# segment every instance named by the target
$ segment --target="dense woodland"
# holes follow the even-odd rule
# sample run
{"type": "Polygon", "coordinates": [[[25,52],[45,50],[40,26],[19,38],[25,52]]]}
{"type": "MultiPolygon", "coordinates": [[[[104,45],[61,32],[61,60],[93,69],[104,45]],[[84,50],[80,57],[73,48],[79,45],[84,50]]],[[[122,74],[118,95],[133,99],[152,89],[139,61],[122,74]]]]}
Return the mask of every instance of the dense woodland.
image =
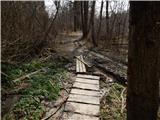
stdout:
{"type": "Polygon", "coordinates": [[[135,1],[116,1],[112,0],[108,1],[101,0],[95,1],[57,1],[48,0],[44,1],[1,1],[1,108],[1,112],[2,120],[58,120],[62,119],[65,105],[73,85],[76,74],[76,67],[75,56],[84,55],[84,62],[87,67],[87,74],[96,75],[100,75],[100,112],[99,119],[104,120],[156,120],[160,119],[159,100],[160,61],[160,2],[146,1],[141,2],[135,1]]]}

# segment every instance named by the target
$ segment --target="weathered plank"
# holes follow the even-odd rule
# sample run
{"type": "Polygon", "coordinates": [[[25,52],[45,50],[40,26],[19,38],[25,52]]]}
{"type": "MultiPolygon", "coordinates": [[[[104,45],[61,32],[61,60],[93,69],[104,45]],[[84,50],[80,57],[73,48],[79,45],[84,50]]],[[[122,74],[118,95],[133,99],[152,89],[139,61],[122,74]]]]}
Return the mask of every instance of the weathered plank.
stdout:
{"type": "MultiPolygon", "coordinates": [[[[64,113],[62,118],[64,119],[62,120],[99,120],[100,105],[100,101],[99,96],[100,98],[99,87],[99,81],[100,77],[99,76],[91,75],[87,75],[77,74],[77,76],[74,84],[66,104],[65,107],[64,113]]],[[[86,69],[84,63],[80,61],[82,60],[83,62],[83,57],[81,56],[76,57],[78,58],[76,62],[76,72],[81,72],[79,73],[86,71],[86,69]],[[78,60],[79,59],[81,60],[78,60]]]]}
{"type": "Polygon", "coordinates": [[[93,84],[89,84],[77,82],[75,82],[73,86],[73,87],[78,88],[92,90],[97,90],[98,92],[99,88],[99,85],[93,84]]]}
{"type": "Polygon", "coordinates": [[[79,60],[76,59],[76,72],[77,72],[81,71],[79,69],[79,60]]]}
{"type": "Polygon", "coordinates": [[[90,79],[94,80],[95,79],[99,80],[101,78],[99,76],[91,75],[78,74],[77,77],[90,79]]]}
{"type": "Polygon", "coordinates": [[[78,82],[91,84],[95,84],[99,85],[99,81],[98,80],[94,80],[83,78],[76,78],[76,80],[74,81],[78,82]]]}
{"type": "Polygon", "coordinates": [[[61,120],[99,120],[99,118],[97,117],[86,115],[78,114],[70,112],[64,112],[63,117],[63,119],[61,120]]]}
{"type": "Polygon", "coordinates": [[[79,73],[85,73],[86,72],[86,68],[84,63],[82,62],[83,56],[82,55],[80,56],[76,56],[77,60],[76,58],[76,72],[79,73]]]}
{"type": "Polygon", "coordinates": [[[82,61],[84,61],[83,57],[84,56],[80,55],[80,59],[82,60],[81,62],[80,60],[83,72],[86,72],[86,68],[84,63],[82,61]]]}
{"type": "Polygon", "coordinates": [[[83,104],[81,103],[67,102],[65,107],[65,111],[69,112],[82,113],[80,114],[90,115],[99,116],[99,109],[100,109],[98,105],[83,104]]]}
{"type": "Polygon", "coordinates": [[[95,96],[100,96],[100,93],[96,91],[92,91],[79,89],[74,89],[74,87],[71,91],[72,94],[78,94],[82,95],[95,96]]]}
{"type": "Polygon", "coordinates": [[[94,104],[99,105],[100,104],[99,97],[93,96],[82,95],[74,94],[70,94],[68,100],[68,101],[79,102],[83,103],[94,104]]]}

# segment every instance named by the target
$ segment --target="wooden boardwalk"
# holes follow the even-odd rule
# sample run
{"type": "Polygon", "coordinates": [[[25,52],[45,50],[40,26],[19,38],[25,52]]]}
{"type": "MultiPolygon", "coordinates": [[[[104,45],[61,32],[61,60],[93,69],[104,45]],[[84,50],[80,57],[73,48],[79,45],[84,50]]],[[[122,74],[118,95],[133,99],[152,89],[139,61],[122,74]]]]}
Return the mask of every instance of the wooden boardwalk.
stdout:
{"type": "Polygon", "coordinates": [[[63,115],[63,120],[98,120],[99,118],[99,114],[100,110],[99,105],[100,107],[99,94],[99,78],[98,76],[88,75],[84,75],[78,74],[77,76],[74,84],[68,99],[65,107],[65,111],[63,115]]]}
{"type": "MultiPolygon", "coordinates": [[[[78,71],[77,71],[78,73],[76,77],[75,83],[73,84],[73,88],[72,88],[68,99],[66,103],[64,113],[62,119],[65,120],[99,120],[100,108],[100,103],[99,96],[100,98],[99,87],[99,76],[89,75],[83,74],[79,74],[80,71],[78,71]]],[[[86,66],[82,63],[80,63],[82,67],[86,66]]],[[[82,72],[84,72],[85,71],[81,71],[82,72]]],[[[79,64],[78,61],[77,63],[79,64]]],[[[77,64],[76,66],[78,66],[77,64]]],[[[78,70],[77,68],[76,70],[78,70]]]]}

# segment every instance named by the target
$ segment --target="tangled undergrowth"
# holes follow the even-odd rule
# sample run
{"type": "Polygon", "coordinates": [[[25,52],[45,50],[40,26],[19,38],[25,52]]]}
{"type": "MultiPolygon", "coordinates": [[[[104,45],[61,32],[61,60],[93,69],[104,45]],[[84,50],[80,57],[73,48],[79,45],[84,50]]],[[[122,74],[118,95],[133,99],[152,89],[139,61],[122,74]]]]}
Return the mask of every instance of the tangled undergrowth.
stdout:
{"type": "Polygon", "coordinates": [[[25,64],[17,65],[2,64],[2,70],[4,74],[2,74],[2,114],[3,120],[38,120],[42,117],[45,112],[45,107],[42,103],[42,101],[55,101],[58,96],[60,91],[61,85],[59,80],[62,79],[64,80],[67,79],[67,70],[63,67],[69,62],[63,58],[59,58],[45,62],[41,62],[37,59],[25,64]],[[10,105],[8,111],[6,108],[7,104],[11,104],[7,102],[8,97],[9,98],[13,98],[17,97],[17,99],[11,107],[10,105]],[[35,71],[40,70],[38,69],[42,69],[42,70],[30,76],[28,76],[21,80],[19,80],[15,82],[14,80],[22,76],[24,76],[35,71]]]}
{"type": "Polygon", "coordinates": [[[126,107],[125,109],[126,105],[126,88],[122,85],[121,84],[112,82],[113,83],[102,83],[101,81],[101,86],[102,84],[103,88],[107,88],[108,90],[108,91],[105,97],[102,99],[101,104],[101,120],[125,120],[126,118],[126,107]]]}

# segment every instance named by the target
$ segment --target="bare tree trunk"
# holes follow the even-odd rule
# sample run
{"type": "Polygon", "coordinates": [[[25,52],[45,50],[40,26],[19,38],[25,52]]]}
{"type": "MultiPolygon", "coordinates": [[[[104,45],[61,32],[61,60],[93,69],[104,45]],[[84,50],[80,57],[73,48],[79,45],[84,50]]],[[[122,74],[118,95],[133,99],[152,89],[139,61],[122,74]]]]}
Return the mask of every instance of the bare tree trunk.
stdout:
{"type": "Polygon", "coordinates": [[[74,30],[76,33],[77,29],[77,1],[74,1],[74,6],[73,4],[74,9],[73,7],[74,11],[74,30]]]}
{"type": "Polygon", "coordinates": [[[128,82],[127,103],[127,120],[156,120],[157,118],[158,103],[159,93],[158,95],[159,89],[160,67],[160,21],[159,23],[160,17],[160,2],[137,2],[133,1],[131,2],[130,3],[130,21],[129,25],[130,29],[129,36],[129,47],[128,68],[128,82]]]}
{"type": "Polygon", "coordinates": [[[85,28],[84,23],[84,19],[83,6],[83,1],[81,1],[81,23],[83,35],[83,38],[85,33],[84,32],[84,26],[85,28]]]}
{"type": "Polygon", "coordinates": [[[95,32],[94,25],[94,21],[95,7],[96,1],[92,1],[91,14],[90,18],[89,31],[88,35],[89,35],[88,39],[91,39],[91,42],[94,44],[92,45],[96,47],[97,45],[95,37],[95,32]],[[90,35],[91,35],[92,36],[90,36],[90,35]]]}
{"type": "MultiPolygon", "coordinates": [[[[99,17],[99,25],[97,35],[97,40],[99,40],[100,36],[101,27],[102,19],[103,5],[104,4],[103,0],[101,2],[100,17],[99,15],[100,19],[99,17]]],[[[97,44],[98,46],[98,42],[96,40],[97,44]]]]}
{"type": "Polygon", "coordinates": [[[109,41],[109,37],[110,39],[109,34],[109,16],[108,11],[109,1],[107,0],[106,3],[106,41],[109,41]]]}
{"type": "Polygon", "coordinates": [[[127,12],[124,18],[123,25],[122,38],[122,43],[123,45],[125,40],[126,41],[127,37],[126,39],[125,34],[126,30],[125,32],[126,27],[126,23],[128,15],[128,14],[127,12]]]}
{"type": "Polygon", "coordinates": [[[53,17],[49,26],[45,32],[44,39],[45,41],[47,38],[47,37],[53,26],[53,24],[55,20],[57,17],[59,9],[60,3],[61,2],[55,1],[56,9],[57,10],[54,17],[53,17]]]}
{"type": "Polygon", "coordinates": [[[80,4],[79,3],[81,2],[77,1],[74,1],[73,7],[74,11],[74,31],[77,31],[77,29],[80,29],[80,23],[79,18],[80,20],[79,8],[80,10],[80,4]]]}
{"type": "Polygon", "coordinates": [[[88,6],[89,1],[81,1],[81,14],[82,22],[82,26],[83,38],[85,38],[87,36],[88,32],[88,10],[89,4],[88,6]]]}

